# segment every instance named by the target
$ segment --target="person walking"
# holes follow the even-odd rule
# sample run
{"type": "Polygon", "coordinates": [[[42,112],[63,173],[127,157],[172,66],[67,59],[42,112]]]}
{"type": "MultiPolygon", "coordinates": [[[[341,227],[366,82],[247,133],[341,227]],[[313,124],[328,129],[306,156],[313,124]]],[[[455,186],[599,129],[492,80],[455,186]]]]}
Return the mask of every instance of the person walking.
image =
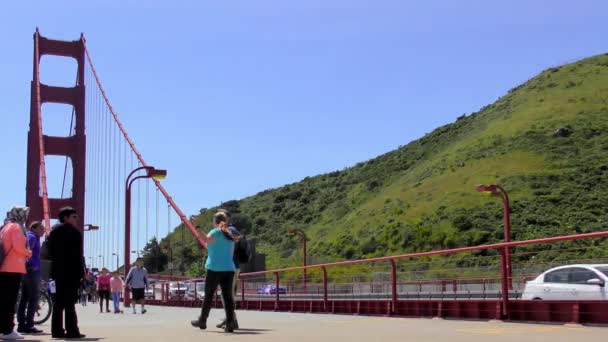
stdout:
{"type": "Polygon", "coordinates": [[[111,286],[111,277],[107,268],[104,267],[101,274],[98,277],[97,282],[98,292],[100,300],[99,302],[100,312],[101,314],[103,311],[103,304],[104,298],[106,305],[106,312],[110,312],[109,306],[109,302],[111,286]]]}
{"type": "Polygon", "coordinates": [[[87,298],[86,285],[84,279],[83,279],[80,284],[79,293],[80,302],[82,306],[86,306],[87,304],[87,298]]]}
{"type": "Polygon", "coordinates": [[[135,267],[131,268],[126,278],[126,282],[127,286],[131,289],[133,314],[136,314],[136,304],[141,304],[141,313],[144,314],[148,311],[145,308],[145,291],[149,285],[147,275],[147,270],[143,266],[143,262],[140,258],[135,262],[135,267]]]}
{"type": "Polygon", "coordinates": [[[8,212],[3,226],[0,231],[0,239],[4,252],[4,258],[1,263],[0,268],[0,285],[2,290],[0,296],[0,340],[15,340],[24,338],[21,334],[14,330],[14,320],[15,310],[19,288],[23,274],[26,274],[26,260],[33,254],[27,247],[26,237],[24,233],[25,223],[29,213],[29,207],[13,207],[8,212]]]}
{"type": "MultiPolygon", "coordinates": [[[[235,253],[233,257],[233,261],[235,266],[232,289],[232,293],[236,308],[237,294],[238,284],[238,280],[240,272],[240,264],[235,253]]],[[[231,233],[235,236],[241,237],[241,234],[236,227],[232,224],[231,215],[229,211],[225,209],[221,209],[217,212],[222,212],[226,215],[228,227],[231,233]]],[[[234,329],[239,329],[238,320],[235,309],[234,318],[234,329]]],[[[225,328],[226,324],[226,317],[220,323],[215,326],[218,328],[225,328]]],[[[224,301],[222,296],[222,302],[225,307],[224,301]]]]}
{"type": "Polygon", "coordinates": [[[79,214],[72,207],[65,207],[60,210],[58,217],[60,223],[54,226],[48,238],[48,247],[51,263],[51,278],[55,279],[56,289],[56,299],[53,307],[51,332],[53,338],[81,338],[86,337],[79,331],[75,305],[78,300],[78,289],[85,273],[85,264],[82,252],[82,233],[78,230],[79,214]],[[65,331],[64,328],[64,312],[65,314],[65,331]]]}
{"type": "Polygon", "coordinates": [[[21,298],[19,303],[17,316],[18,320],[18,332],[27,334],[44,332],[34,327],[34,317],[38,307],[41,279],[40,246],[40,239],[44,233],[44,227],[41,223],[36,221],[30,224],[28,232],[26,233],[28,245],[32,253],[31,257],[26,264],[26,273],[22,279],[21,292],[21,298]]]}
{"type": "Polygon", "coordinates": [[[123,312],[120,309],[120,299],[122,290],[124,287],[124,282],[119,276],[118,272],[114,272],[110,282],[111,291],[112,295],[112,299],[114,307],[114,312],[115,314],[123,312]]]}
{"type": "Polygon", "coordinates": [[[211,308],[213,296],[219,284],[224,302],[224,307],[226,315],[226,323],[224,327],[224,332],[233,332],[235,328],[234,303],[232,291],[232,284],[234,276],[235,266],[233,260],[235,241],[239,241],[239,237],[232,234],[228,227],[228,220],[225,212],[217,212],[213,218],[213,228],[204,239],[207,245],[208,255],[205,266],[207,270],[205,285],[205,295],[199,318],[191,321],[191,325],[202,329],[206,329],[207,320],[211,308]]]}

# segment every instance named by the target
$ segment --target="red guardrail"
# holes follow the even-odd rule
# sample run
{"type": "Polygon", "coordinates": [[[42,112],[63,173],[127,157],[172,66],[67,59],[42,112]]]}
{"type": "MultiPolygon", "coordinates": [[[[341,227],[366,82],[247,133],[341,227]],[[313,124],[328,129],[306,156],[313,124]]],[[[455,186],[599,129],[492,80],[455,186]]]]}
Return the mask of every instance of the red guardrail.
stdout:
{"type": "MultiPolygon", "coordinates": [[[[608,232],[590,233],[476,246],[365,259],[287,268],[241,274],[240,281],[241,285],[239,308],[244,309],[324,313],[335,313],[404,316],[422,316],[485,319],[508,319],[513,320],[588,323],[599,323],[608,324],[608,301],[543,301],[509,300],[509,281],[504,270],[505,265],[504,250],[512,247],[553,243],[568,241],[608,237],[608,232]],[[396,261],[408,259],[414,260],[425,257],[487,250],[499,250],[501,257],[501,273],[499,277],[490,276],[404,281],[398,281],[396,261]],[[335,282],[330,287],[328,274],[338,267],[384,263],[389,267],[387,281],[339,283],[335,282]],[[254,294],[259,286],[268,283],[266,277],[271,276],[276,290],[281,288],[281,278],[289,279],[287,273],[306,269],[319,272],[319,282],[315,282],[309,274],[309,283],[291,286],[289,295],[279,290],[270,291],[270,295],[254,294]],[[453,300],[444,300],[443,294],[450,291],[456,292],[468,283],[481,287],[484,296],[477,300],[458,298],[454,296],[453,300]],[[399,288],[412,284],[420,286],[434,286],[438,293],[429,292],[428,296],[406,297],[399,288]],[[365,289],[360,293],[353,292],[341,297],[340,292],[346,286],[356,286],[365,289]],[[484,299],[486,294],[492,294],[494,299],[484,299]],[[376,294],[375,287],[379,288],[376,294]]],[[[194,301],[169,301],[156,304],[194,306],[200,305],[200,300],[194,301]]],[[[533,276],[527,275],[517,275],[511,278],[520,287],[533,276]]],[[[217,307],[222,305],[215,300],[217,307]]]]}

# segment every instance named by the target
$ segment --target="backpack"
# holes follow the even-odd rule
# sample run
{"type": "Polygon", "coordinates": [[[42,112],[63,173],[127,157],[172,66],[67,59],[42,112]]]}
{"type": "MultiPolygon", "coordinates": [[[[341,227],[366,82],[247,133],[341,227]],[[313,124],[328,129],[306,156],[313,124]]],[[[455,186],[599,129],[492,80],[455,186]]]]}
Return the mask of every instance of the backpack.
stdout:
{"type": "Polygon", "coordinates": [[[249,244],[245,237],[241,235],[241,239],[239,239],[239,241],[235,243],[235,249],[234,253],[237,260],[239,264],[245,264],[251,261],[252,257],[251,249],[249,244]]]}

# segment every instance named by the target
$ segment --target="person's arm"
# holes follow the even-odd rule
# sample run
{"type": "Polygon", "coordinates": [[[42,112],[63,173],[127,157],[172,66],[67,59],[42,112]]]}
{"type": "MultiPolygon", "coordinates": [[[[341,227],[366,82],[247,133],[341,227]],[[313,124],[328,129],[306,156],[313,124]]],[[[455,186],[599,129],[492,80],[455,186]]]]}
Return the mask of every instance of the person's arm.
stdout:
{"type": "Polygon", "coordinates": [[[81,279],[84,278],[86,271],[86,263],[84,255],[81,254],[83,250],[83,244],[82,246],[83,241],[82,236],[80,232],[77,232],[76,238],[77,242],[79,259],[79,269],[80,267],[79,275],[81,279]]]}
{"type": "Polygon", "coordinates": [[[132,267],[129,271],[129,272],[125,280],[127,286],[130,286],[130,284],[132,277],[133,272],[133,268],[132,267]]]}
{"type": "Polygon", "coordinates": [[[19,228],[13,228],[10,232],[9,230],[10,236],[11,245],[9,249],[22,256],[26,257],[30,257],[32,254],[31,250],[27,249],[25,246],[24,240],[25,240],[23,235],[19,228]]]}
{"type": "Polygon", "coordinates": [[[144,267],[143,271],[144,269],[144,280],[145,288],[147,289],[149,284],[148,282],[147,271],[144,267]]]}
{"type": "MultiPolygon", "coordinates": [[[[40,243],[38,242],[38,238],[35,235],[31,234],[28,234],[26,235],[27,239],[27,247],[28,245],[30,249],[32,252],[34,248],[31,246],[36,246],[36,244],[40,243]]],[[[37,267],[31,265],[31,259],[27,261],[26,266],[29,270],[30,269],[34,271],[37,271],[37,267]]]]}

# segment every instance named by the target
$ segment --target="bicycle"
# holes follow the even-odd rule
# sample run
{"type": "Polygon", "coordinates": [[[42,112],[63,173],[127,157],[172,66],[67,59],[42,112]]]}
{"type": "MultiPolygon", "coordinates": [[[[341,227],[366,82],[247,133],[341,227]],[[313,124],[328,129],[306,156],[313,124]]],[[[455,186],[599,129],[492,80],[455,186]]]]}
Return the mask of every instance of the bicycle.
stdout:
{"type": "MultiPolygon", "coordinates": [[[[38,306],[35,314],[34,321],[34,325],[40,325],[46,322],[51,317],[53,304],[47,289],[48,287],[46,282],[42,281],[40,286],[38,306]]],[[[18,312],[21,296],[21,289],[20,289],[17,297],[16,312],[18,312]]]]}

